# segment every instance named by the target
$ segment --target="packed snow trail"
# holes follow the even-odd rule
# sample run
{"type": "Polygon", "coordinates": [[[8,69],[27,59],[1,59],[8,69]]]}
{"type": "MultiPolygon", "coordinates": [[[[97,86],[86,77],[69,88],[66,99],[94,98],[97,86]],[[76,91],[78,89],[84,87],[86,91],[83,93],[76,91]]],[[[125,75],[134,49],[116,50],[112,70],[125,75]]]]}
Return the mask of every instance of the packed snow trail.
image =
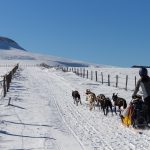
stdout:
{"type": "MultiPolygon", "coordinates": [[[[12,82],[11,87],[6,98],[2,102],[1,108],[0,141],[0,147],[5,150],[10,149],[15,149],[56,150],[132,150],[144,150],[150,149],[150,130],[144,130],[142,136],[132,130],[121,125],[119,116],[109,113],[107,117],[103,115],[102,111],[97,108],[93,111],[89,111],[89,108],[85,100],[85,91],[87,87],[97,94],[103,93],[110,97],[113,92],[118,92],[118,89],[102,85],[90,80],[81,78],[72,73],[65,73],[61,71],[53,69],[44,69],[36,67],[32,68],[24,68],[19,70],[12,82]],[[74,105],[71,93],[75,89],[79,90],[81,96],[82,104],[78,106],[74,105]],[[11,105],[7,106],[9,97],[12,97],[11,105]]],[[[125,90],[119,90],[119,93],[127,99],[132,95],[125,90]]]]}
{"type": "Polygon", "coordinates": [[[10,90],[5,101],[5,105],[1,113],[1,120],[2,120],[0,133],[2,138],[0,142],[1,147],[5,150],[10,149],[20,149],[51,150],[49,149],[56,150],[66,150],[72,149],[73,146],[80,150],[84,150],[82,146],[72,134],[66,125],[59,112],[57,106],[55,102],[55,97],[49,89],[49,86],[53,86],[50,82],[50,77],[48,80],[48,75],[39,68],[25,68],[24,70],[20,70],[13,80],[10,90]],[[12,97],[11,105],[7,106],[8,101],[8,97],[12,97]]]}

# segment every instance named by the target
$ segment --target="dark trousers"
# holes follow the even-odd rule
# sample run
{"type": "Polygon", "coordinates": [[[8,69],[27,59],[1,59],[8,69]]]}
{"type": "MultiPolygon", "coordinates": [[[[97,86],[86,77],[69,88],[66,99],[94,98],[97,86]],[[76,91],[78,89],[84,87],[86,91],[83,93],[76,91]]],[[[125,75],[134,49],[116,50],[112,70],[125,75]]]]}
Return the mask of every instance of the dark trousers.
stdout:
{"type": "Polygon", "coordinates": [[[146,119],[147,117],[147,122],[150,123],[150,96],[149,96],[145,98],[144,101],[145,104],[147,108],[146,115],[147,113],[146,117],[147,115],[146,119]]]}

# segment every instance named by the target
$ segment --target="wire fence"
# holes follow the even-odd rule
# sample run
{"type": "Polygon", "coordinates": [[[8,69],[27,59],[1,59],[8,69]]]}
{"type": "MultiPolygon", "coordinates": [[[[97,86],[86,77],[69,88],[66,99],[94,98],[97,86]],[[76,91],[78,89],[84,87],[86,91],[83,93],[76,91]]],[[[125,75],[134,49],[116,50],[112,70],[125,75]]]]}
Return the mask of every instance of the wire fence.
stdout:
{"type": "Polygon", "coordinates": [[[18,64],[16,65],[15,65],[13,69],[6,73],[5,75],[1,76],[0,81],[0,99],[1,99],[6,96],[6,95],[9,90],[11,81],[14,74],[17,70],[19,66],[19,64],[18,64]]]}
{"type": "Polygon", "coordinates": [[[72,72],[76,74],[81,77],[89,79],[96,82],[110,86],[111,86],[122,89],[129,90],[133,91],[134,90],[137,83],[138,78],[139,80],[138,72],[138,68],[93,68],[87,67],[89,68],[79,67],[65,67],[61,69],[66,72],[67,71],[72,72]]]}

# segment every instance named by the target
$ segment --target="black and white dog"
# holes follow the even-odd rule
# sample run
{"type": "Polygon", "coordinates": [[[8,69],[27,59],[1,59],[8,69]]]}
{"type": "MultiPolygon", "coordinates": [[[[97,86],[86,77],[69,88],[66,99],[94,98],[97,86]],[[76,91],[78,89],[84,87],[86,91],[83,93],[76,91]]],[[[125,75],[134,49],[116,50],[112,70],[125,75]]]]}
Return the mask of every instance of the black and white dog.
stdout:
{"type": "Polygon", "coordinates": [[[81,102],[81,98],[79,93],[76,89],[75,91],[72,91],[72,96],[74,100],[74,104],[76,104],[78,106],[79,101],[81,105],[82,103],[81,102]]]}

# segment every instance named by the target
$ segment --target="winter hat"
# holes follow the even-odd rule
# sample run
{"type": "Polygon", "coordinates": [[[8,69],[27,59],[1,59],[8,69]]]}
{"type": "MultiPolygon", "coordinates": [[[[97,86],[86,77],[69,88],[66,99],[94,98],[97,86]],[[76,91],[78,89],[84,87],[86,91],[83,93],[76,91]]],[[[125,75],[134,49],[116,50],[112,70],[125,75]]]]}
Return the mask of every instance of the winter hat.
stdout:
{"type": "Polygon", "coordinates": [[[148,72],[146,68],[145,67],[141,67],[139,71],[139,75],[142,76],[147,76],[148,74],[148,72]]]}

